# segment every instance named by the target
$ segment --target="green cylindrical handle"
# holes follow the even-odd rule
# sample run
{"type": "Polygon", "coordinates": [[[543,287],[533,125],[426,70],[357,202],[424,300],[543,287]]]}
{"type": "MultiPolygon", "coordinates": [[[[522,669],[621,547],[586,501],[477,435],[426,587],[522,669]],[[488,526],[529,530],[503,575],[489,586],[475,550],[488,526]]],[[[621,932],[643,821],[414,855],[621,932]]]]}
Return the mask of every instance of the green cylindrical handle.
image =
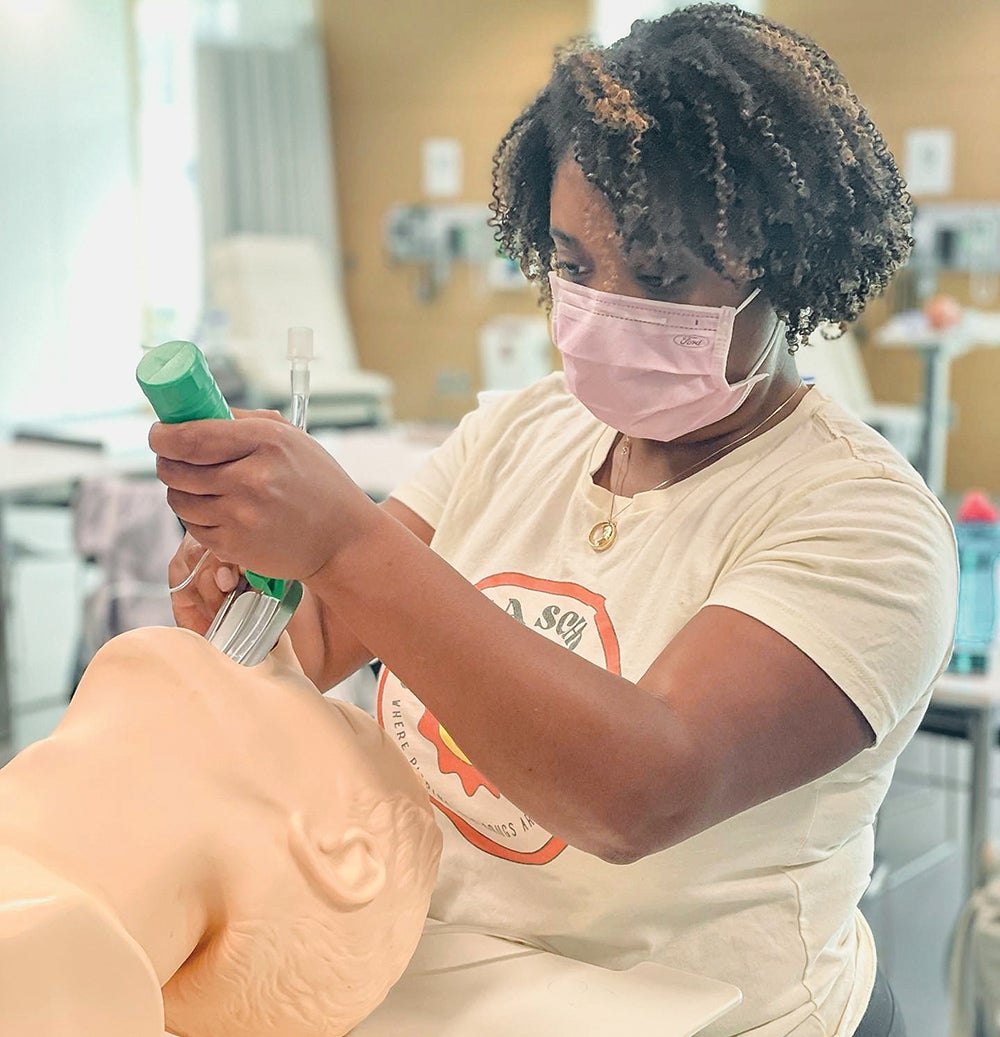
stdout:
{"type": "Polygon", "coordinates": [[[231,411],[216,382],[200,349],[193,343],[185,341],[169,341],[153,348],[142,357],[136,372],[138,382],[160,420],[167,423],[216,418],[221,419],[232,418],[231,411]]]}
{"type": "MultiPolygon", "coordinates": [[[[206,419],[232,419],[232,413],[208,366],[205,356],[194,343],[179,340],[166,342],[147,351],[138,364],[136,375],[138,382],[161,422],[172,423],[206,419]]],[[[249,583],[262,592],[279,599],[283,597],[286,581],[262,576],[248,571],[246,576],[249,583]]]]}

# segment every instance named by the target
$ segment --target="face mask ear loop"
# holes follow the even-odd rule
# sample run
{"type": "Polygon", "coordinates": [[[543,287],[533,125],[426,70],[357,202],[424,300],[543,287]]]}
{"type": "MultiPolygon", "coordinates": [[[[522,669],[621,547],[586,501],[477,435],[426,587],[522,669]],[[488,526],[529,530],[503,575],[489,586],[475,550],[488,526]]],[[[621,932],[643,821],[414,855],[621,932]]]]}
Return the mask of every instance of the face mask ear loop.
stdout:
{"type": "Polygon", "coordinates": [[[758,287],[752,291],[750,295],[735,309],[734,317],[740,314],[760,293],[761,289],[758,287]]]}
{"type": "MultiPolygon", "coordinates": [[[[777,320],[774,328],[761,354],[749,372],[740,384],[745,384],[753,379],[759,380],[763,376],[757,375],[769,355],[782,325],[781,321],[777,320]]],[[[734,317],[740,313],[760,292],[759,287],[736,309],[734,317]]]]}

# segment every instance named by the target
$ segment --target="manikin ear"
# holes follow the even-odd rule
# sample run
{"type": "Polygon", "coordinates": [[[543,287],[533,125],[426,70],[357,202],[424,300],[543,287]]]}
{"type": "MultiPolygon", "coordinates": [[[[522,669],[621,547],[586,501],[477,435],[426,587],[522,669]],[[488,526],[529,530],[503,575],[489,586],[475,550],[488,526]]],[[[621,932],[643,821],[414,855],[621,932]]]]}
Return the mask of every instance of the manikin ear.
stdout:
{"type": "Polygon", "coordinates": [[[313,891],[332,906],[349,911],[366,906],[383,890],[386,880],[386,865],[380,849],[371,834],[360,828],[353,827],[331,834],[310,833],[302,812],[297,812],[291,817],[288,836],[290,852],[313,891]]]}

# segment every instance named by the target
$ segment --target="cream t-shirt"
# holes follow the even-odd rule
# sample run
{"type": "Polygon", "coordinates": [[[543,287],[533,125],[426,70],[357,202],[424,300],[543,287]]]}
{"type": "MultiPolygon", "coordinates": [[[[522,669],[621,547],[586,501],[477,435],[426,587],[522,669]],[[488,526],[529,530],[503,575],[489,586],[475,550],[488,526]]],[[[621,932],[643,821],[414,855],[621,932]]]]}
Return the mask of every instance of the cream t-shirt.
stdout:
{"type": "MultiPolygon", "coordinates": [[[[444,852],[431,917],[530,940],[559,953],[615,969],[650,960],[735,984],[743,990],[743,1004],[705,1032],[715,1036],[749,1032],[762,1037],[851,1035],[863,1015],[874,979],[876,949],[857,906],[873,867],[873,820],[889,784],[896,758],[916,729],[951,648],[957,589],[956,547],[947,514],[911,467],[880,436],[813,388],[786,420],[690,477],[665,489],[637,494],[619,519],[619,541],[604,554],[592,551],[586,533],[609,512],[610,494],[592,481],[615,436],[572,397],[558,373],[511,397],[470,414],[415,478],[392,494],[436,529],[432,547],[511,617],[598,665],[636,682],[685,623],[706,604],[735,608],[769,625],[809,655],[857,705],[875,732],[876,744],[833,772],[628,866],[617,866],[568,846],[535,823],[477,771],[429,711],[387,670],[381,677],[377,716],[427,783],[444,835],[444,852]]],[[[558,736],[573,740],[573,716],[567,715],[558,736]]]]}

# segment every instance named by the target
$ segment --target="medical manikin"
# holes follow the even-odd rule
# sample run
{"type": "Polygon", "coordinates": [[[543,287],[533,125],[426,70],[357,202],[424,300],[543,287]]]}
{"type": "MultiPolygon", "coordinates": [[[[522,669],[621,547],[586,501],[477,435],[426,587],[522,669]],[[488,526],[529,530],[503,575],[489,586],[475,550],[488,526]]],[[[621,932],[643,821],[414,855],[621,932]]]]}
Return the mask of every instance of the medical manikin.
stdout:
{"type": "Polygon", "coordinates": [[[148,627],[121,635],[104,646],[89,666],[66,714],[53,735],[31,746],[0,771],[0,1034],[15,1037],[162,1037],[165,1028],[180,1037],[333,1037],[346,1032],[377,1006],[405,967],[419,939],[436,873],[441,841],[422,785],[391,739],[362,710],[321,697],[299,667],[286,636],[264,664],[242,668],[190,630],[148,627]]]}

